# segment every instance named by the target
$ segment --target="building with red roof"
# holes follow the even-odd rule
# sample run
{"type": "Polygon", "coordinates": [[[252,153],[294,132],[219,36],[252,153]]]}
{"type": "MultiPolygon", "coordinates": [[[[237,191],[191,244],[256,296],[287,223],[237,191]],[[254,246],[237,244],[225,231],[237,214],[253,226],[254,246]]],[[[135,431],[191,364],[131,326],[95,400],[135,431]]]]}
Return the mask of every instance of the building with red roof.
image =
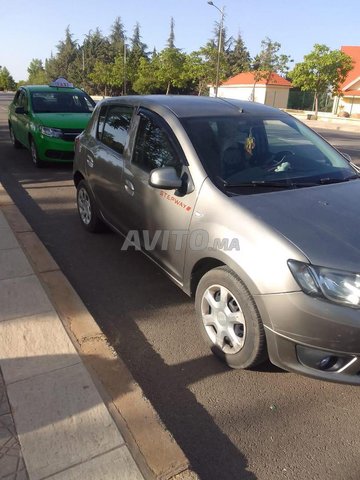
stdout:
{"type": "MultiPolygon", "coordinates": [[[[218,97],[229,98],[253,101],[279,108],[286,108],[288,101],[289,91],[291,87],[291,83],[286,79],[275,73],[268,74],[267,72],[263,72],[263,76],[260,80],[256,81],[254,72],[246,72],[235,75],[221,84],[218,89],[218,97]]],[[[210,96],[215,96],[215,91],[214,86],[210,86],[210,96]]]]}
{"type": "Polygon", "coordinates": [[[360,46],[342,46],[341,50],[353,59],[353,69],[348,74],[345,81],[341,86],[342,96],[335,99],[333,110],[333,113],[338,114],[342,112],[350,116],[356,117],[360,116],[360,46]]]}

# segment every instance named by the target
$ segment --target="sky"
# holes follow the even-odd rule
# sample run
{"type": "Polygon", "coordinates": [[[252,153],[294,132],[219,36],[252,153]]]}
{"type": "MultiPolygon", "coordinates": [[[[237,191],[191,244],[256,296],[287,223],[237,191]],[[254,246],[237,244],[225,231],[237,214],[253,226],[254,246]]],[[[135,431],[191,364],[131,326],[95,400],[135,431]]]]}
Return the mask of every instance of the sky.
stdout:
{"type": "MultiPolygon", "coordinates": [[[[24,0],[10,1],[0,0],[0,66],[5,66],[16,81],[27,79],[27,68],[33,58],[39,58],[44,62],[52,54],[56,54],[56,46],[65,36],[65,30],[68,25],[74,39],[82,43],[86,34],[98,27],[107,36],[116,17],[120,17],[125,28],[127,37],[131,37],[136,21],[140,23],[142,39],[148,46],[151,52],[155,46],[158,51],[164,48],[169,35],[171,16],[175,22],[175,45],[186,53],[196,50],[207,42],[213,35],[214,23],[220,20],[220,12],[204,0],[58,0],[24,0]]],[[[225,6],[225,25],[228,35],[235,37],[240,33],[251,55],[255,55],[261,50],[261,41],[266,37],[281,44],[281,52],[291,56],[295,63],[303,60],[303,56],[309,53],[315,43],[322,43],[333,49],[338,49],[343,45],[360,45],[359,29],[360,7],[360,0],[349,0],[343,3],[336,0],[302,0],[298,1],[284,0],[214,0],[214,4],[220,9],[225,6]]]]}

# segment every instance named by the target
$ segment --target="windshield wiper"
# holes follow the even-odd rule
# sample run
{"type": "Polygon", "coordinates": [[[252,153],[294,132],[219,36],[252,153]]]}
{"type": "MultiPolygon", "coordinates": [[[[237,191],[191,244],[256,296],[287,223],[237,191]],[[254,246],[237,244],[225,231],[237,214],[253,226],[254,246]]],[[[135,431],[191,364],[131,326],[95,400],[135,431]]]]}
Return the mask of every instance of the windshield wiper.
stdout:
{"type": "Polygon", "coordinates": [[[319,184],[324,184],[339,183],[346,182],[351,180],[358,179],[360,178],[360,176],[359,174],[355,174],[348,177],[342,178],[333,178],[329,177],[321,178],[319,180],[319,184]]]}
{"type": "Polygon", "coordinates": [[[339,179],[340,178],[333,178],[327,177],[321,178],[315,181],[308,182],[304,182],[283,181],[277,181],[255,180],[249,182],[231,183],[224,181],[224,188],[249,187],[258,187],[281,188],[295,188],[308,187],[328,184],[345,182],[351,180],[360,178],[360,174],[355,174],[348,177],[339,179]]]}
{"type": "Polygon", "coordinates": [[[277,181],[278,182],[271,181],[259,180],[259,181],[255,180],[250,182],[245,182],[233,184],[225,182],[224,185],[225,188],[248,187],[258,187],[281,188],[295,188],[320,185],[316,182],[289,182],[285,181],[283,182],[277,181]]]}

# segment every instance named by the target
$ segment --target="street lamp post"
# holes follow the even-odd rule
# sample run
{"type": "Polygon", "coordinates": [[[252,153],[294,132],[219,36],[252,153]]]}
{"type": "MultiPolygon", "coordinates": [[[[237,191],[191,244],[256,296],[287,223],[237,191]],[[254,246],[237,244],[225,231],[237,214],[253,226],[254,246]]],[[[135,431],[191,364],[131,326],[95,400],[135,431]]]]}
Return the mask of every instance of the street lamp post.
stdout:
{"type": "Polygon", "coordinates": [[[127,57],[126,59],[127,53],[127,48],[126,39],[124,36],[124,41],[123,60],[123,95],[126,95],[126,75],[127,57]]]}
{"type": "Polygon", "coordinates": [[[216,76],[215,93],[215,97],[219,96],[218,95],[219,80],[220,60],[222,44],[222,35],[224,19],[224,11],[225,7],[223,5],[222,9],[221,9],[212,2],[214,1],[208,1],[207,3],[211,6],[215,7],[220,13],[221,17],[220,22],[219,32],[218,45],[217,62],[216,69],[216,76]]]}

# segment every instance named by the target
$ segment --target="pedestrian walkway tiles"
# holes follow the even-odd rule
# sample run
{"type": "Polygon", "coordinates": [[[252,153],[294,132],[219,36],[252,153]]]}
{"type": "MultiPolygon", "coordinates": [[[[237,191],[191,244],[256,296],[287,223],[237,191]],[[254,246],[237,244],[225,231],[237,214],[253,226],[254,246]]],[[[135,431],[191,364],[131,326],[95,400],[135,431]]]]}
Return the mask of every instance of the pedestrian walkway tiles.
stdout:
{"type": "Polygon", "coordinates": [[[2,375],[0,370],[0,479],[5,480],[28,480],[28,476],[22,456],[21,448],[18,440],[12,415],[5,388],[5,386],[2,375]]]}

